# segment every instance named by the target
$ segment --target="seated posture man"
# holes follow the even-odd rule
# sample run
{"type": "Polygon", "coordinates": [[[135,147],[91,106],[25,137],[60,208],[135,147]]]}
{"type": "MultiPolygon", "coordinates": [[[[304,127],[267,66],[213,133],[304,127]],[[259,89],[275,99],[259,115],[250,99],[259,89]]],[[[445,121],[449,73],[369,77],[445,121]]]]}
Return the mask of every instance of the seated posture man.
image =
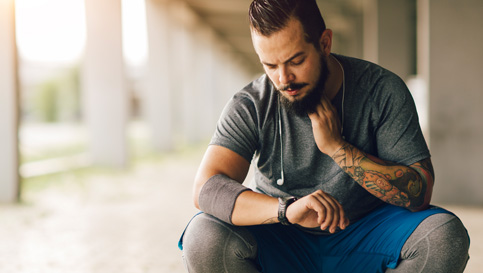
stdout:
{"type": "Polygon", "coordinates": [[[394,74],[372,63],[331,53],[332,31],[326,27],[315,0],[254,0],[250,7],[250,26],[254,46],[266,73],[234,95],[223,111],[214,135],[200,166],[194,183],[194,204],[203,212],[194,217],[185,231],[180,242],[188,272],[226,272],[433,272],[463,272],[468,258],[469,239],[465,228],[458,218],[444,209],[430,206],[434,177],[430,154],[420,128],[413,100],[403,81],[394,74]],[[252,161],[256,165],[253,184],[249,189],[242,185],[252,161]]]}

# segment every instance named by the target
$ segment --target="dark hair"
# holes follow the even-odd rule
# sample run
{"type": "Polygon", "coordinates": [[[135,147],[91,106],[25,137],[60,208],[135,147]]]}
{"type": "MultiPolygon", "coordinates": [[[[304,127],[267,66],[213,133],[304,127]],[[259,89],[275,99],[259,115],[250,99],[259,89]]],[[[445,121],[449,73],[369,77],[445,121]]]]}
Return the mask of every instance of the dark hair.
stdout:
{"type": "Polygon", "coordinates": [[[259,33],[264,36],[269,36],[285,27],[290,19],[294,18],[300,21],[304,30],[307,42],[312,43],[318,47],[318,42],[322,34],[325,30],[326,26],[316,2],[316,0],[255,0],[250,4],[249,13],[250,27],[259,33]]]}

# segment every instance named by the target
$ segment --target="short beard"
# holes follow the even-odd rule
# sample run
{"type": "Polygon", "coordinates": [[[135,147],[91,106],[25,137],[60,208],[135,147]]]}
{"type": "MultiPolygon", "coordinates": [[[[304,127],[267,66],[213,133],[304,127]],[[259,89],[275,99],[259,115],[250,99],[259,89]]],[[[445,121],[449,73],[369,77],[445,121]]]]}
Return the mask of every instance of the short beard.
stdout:
{"type": "MultiPolygon", "coordinates": [[[[308,90],[306,94],[302,99],[298,100],[291,101],[284,96],[280,92],[280,101],[282,105],[289,113],[293,113],[299,116],[305,116],[308,114],[316,112],[316,108],[321,102],[324,91],[324,87],[328,77],[329,73],[326,59],[322,54],[320,59],[321,65],[321,69],[319,79],[316,85],[313,89],[308,90]]],[[[291,88],[291,85],[287,86],[291,88]]],[[[296,84],[292,84],[295,86],[296,84]]],[[[281,90],[278,91],[281,92],[281,90]]]]}

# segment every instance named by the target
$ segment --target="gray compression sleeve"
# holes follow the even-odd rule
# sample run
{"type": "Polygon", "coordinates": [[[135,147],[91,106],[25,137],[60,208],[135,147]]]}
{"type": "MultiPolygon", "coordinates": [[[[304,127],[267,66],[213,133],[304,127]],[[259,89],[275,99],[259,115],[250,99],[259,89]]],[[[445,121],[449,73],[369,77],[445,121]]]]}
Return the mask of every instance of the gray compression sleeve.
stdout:
{"type": "Polygon", "coordinates": [[[199,195],[199,205],[202,211],[214,216],[227,223],[232,224],[231,219],[236,200],[241,193],[250,189],[236,181],[223,174],[219,174],[211,177],[202,188],[199,195]]]}

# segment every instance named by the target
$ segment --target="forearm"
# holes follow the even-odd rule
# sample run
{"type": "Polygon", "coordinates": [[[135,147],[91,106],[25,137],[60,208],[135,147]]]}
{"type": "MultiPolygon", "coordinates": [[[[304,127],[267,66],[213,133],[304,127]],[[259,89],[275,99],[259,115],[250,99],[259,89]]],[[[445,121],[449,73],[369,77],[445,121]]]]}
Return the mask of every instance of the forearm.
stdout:
{"type": "Polygon", "coordinates": [[[332,157],[337,164],[359,184],[370,193],[387,203],[407,208],[414,211],[420,210],[427,207],[431,193],[428,194],[428,182],[432,184],[432,175],[428,174],[424,176],[421,170],[417,170],[411,167],[399,165],[389,162],[387,162],[365,153],[348,143],[341,147],[332,157]]]}
{"type": "Polygon", "coordinates": [[[200,191],[199,198],[200,209],[206,213],[210,214],[225,222],[236,225],[244,226],[245,225],[253,225],[274,223],[278,222],[278,199],[273,197],[251,191],[251,190],[235,180],[232,179],[225,175],[215,175],[208,179],[200,191]]]}
{"type": "MultiPolygon", "coordinates": [[[[279,202],[278,198],[254,192],[245,187],[236,181],[224,175],[215,175],[208,180],[203,187],[200,193],[200,206],[201,210],[218,218],[223,221],[234,225],[243,226],[252,225],[271,224],[279,222],[279,202]]],[[[338,201],[328,194],[319,190],[292,203],[286,211],[287,220],[291,223],[295,223],[308,228],[318,227],[334,232],[337,226],[343,229],[349,224],[342,207],[338,201]]]]}
{"type": "Polygon", "coordinates": [[[262,194],[251,191],[246,191],[241,193],[236,200],[234,209],[232,215],[232,223],[239,226],[254,225],[278,223],[278,200],[277,198],[262,194]]]}
{"type": "MultiPolygon", "coordinates": [[[[305,196],[290,204],[286,211],[286,217],[289,223],[296,224],[309,228],[319,228],[334,233],[337,227],[344,229],[349,225],[349,220],[345,215],[343,208],[338,201],[329,194],[318,190],[306,196],[305,196]]],[[[280,222],[278,217],[279,207],[279,203],[278,198],[271,197],[266,195],[250,191],[246,191],[238,196],[232,216],[233,224],[242,226],[247,225],[251,225],[272,224],[280,222]]]]}

